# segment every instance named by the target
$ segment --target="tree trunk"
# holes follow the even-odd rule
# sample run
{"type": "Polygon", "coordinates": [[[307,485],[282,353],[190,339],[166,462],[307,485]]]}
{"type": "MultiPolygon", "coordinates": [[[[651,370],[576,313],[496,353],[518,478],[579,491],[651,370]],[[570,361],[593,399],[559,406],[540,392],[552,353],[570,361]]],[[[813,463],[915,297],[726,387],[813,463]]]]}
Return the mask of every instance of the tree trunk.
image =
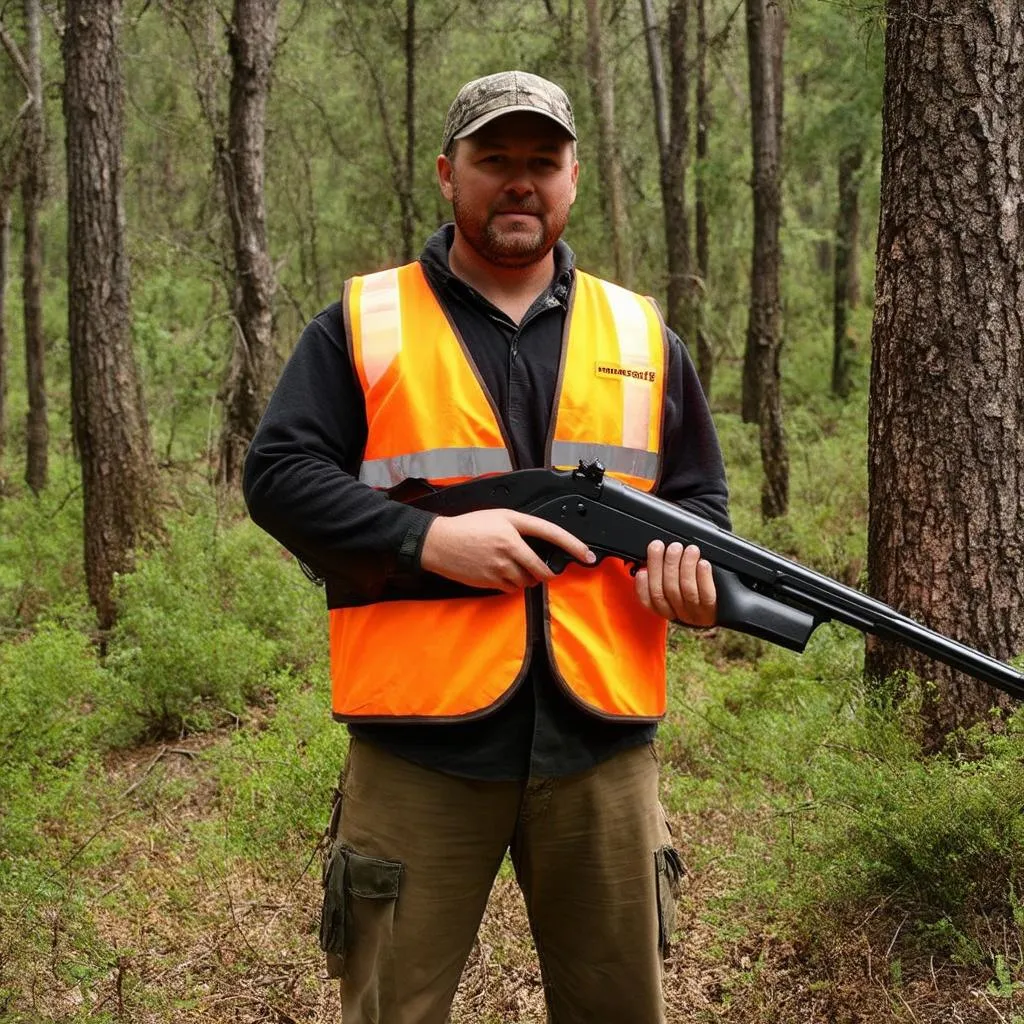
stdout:
{"type": "Polygon", "coordinates": [[[696,303],[697,374],[706,396],[710,397],[714,366],[714,356],[707,328],[707,308],[710,259],[709,252],[709,221],[706,180],[709,150],[708,141],[711,113],[707,74],[708,39],[706,20],[706,0],[697,0],[697,39],[696,150],[697,164],[695,182],[696,257],[699,286],[696,303]]]}
{"type": "MultiPolygon", "coordinates": [[[[883,163],[869,424],[869,573],[873,594],[933,627],[1003,659],[1024,650],[1024,327],[1024,255],[1021,97],[1024,93],[1024,23],[1017,5],[1000,0],[889,0],[885,61],[883,163]]],[[[924,693],[925,741],[934,750],[953,729],[989,720],[990,707],[1011,708],[1008,696],[901,647],[876,642],[869,646],[866,671],[875,678],[906,669],[936,683],[924,693]]]]}
{"type": "Polygon", "coordinates": [[[39,0],[25,0],[26,44],[25,56],[30,78],[32,102],[25,119],[24,152],[25,160],[21,185],[24,234],[23,265],[23,306],[28,407],[26,422],[26,483],[36,495],[46,487],[48,475],[48,430],[45,376],[45,342],[42,317],[42,245],[39,217],[46,188],[45,161],[45,132],[41,60],[41,16],[39,0]]]}
{"type": "Polygon", "coordinates": [[[833,305],[834,313],[834,334],[832,380],[832,393],[845,399],[851,390],[850,369],[852,341],[849,337],[848,316],[856,289],[857,238],[859,233],[859,202],[860,170],[864,152],[860,145],[845,148],[838,158],[838,208],[835,241],[833,305]]]}
{"type": "Polygon", "coordinates": [[[775,79],[781,66],[783,39],[782,13],[777,0],[746,0],[753,161],[754,251],[751,284],[751,313],[746,342],[743,375],[742,420],[749,423],[760,422],[761,392],[777,374],[777,351],[781,337],[781,309],[779,291],[781,199],[781,83],[775,79]]]}
{"type": "Polygon", "coordinates": [[[623,180],[621,157],[619,151],[614,109],[614,88],[611,74],[605,64],[599,0],[586,0],[587,68],[597,125],[598,159],[598,183],[606,222],[610,231],[614,279],[628,287],[633,282],[628,235],[628,225],[623,180]]]}
{"type": "Polygon", "coordinates": [[[762,489],[762,515],[767,519],[782,516],[788,509],[788,457],[782,419],[780,366],[781,337],[780,270],[781,172],[780,83],[775,80],[781,67],[782,19],[777,0],[746,0],[752,131],[754,229],[750,307],[744,368],[743,417],[746,422],[758,422],[764,479],[762,489]]]}
{"type": "Polygon", "coordinates": [[[666,322],[686,342],[692,337],[692,292],[693,274],[685,190],[688,153],[688,69],[686,61],[687,9],[690,0],[672,0],[669,8],[668,37],[670,88],[666,89],[660,37],[651,0],[641,0],[659,150],[660,177],[666,245],[667,285],[666,322]]]}
{"type": "Polygon", "coordinates": [[[406,146],[405,167],[400,194],[403,243],[403,262],[407,263],[415,259],[417,242],[416,235],[414,198],[415,180],[415,93],[416,67],[415,0],[406,0],[405,51],[406,92],[405,105],[406,146]]]}
{"type": "Polygon", "coordinates": [[[232,303],[235,325],[233,352],[224,394],[224,414],[220,443],[218,478],[223,485],[236,486],[240,483],[245,451],[262,414],[272,381],[275,360],[272,342],[272,305],[276,281],[267,246],[264,197],[265,114],[276,40],[277,0],[235,0],[229,39],[232,74],[229,97],[227,140],[218,135],[215,146],[231,227],[235,276],[232,303]]]}
{"type": "Polygon", "coordinates": [[[670,83],[669,100],[669,127],[667,160],[662,169],[662,187],[665,204],[665,223],[668,278],[667,313],[669,326],[688,344],[693,340],[693,273],[689,219],[686,197],[686,174],[689,157],[689,109],[687,49],[688,9],[691,0],[672,0],[669,7],[668,42],[670,83]]]}
{"type": "Polygon", "coordinates": [[[122,187],[123,97],[118,45],[121,0],[67,0],[64,42],[64,106],[67,129],[69,333],[74,437],[81,461],[84,504],[85,567],[90,599],[97,610],[100,628],[107,629],[116,618],[112,589],[114,574],[130,570],[132,550],[155,525],[156,471],[131,341],[131,317],[122,187]]]}
{"type": "Polygon", "coordinates": [[[8,272],[11,213],[10,198],[0,190],[0,497],[6,492],[6,474],[4,470],[4,458],[6,450],[8,413],[7,408],[7,399],[9,388],[8,353],[9,345],[6,330],[6,304],[5,297],[8,272]]]}

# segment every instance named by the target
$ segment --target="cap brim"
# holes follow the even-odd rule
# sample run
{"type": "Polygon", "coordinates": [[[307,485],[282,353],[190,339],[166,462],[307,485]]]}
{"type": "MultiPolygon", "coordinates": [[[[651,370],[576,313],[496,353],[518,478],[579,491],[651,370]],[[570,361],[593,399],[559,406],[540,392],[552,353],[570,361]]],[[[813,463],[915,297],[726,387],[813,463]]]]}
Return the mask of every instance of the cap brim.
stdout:
{"type": "Polygon", "coordinates": [[[463,139],[471,135],[489,123],[501,117],[518,112],[528,112],[544,117],[561,127],[569,137],[576,141],[578,136],[558,118],[548,112],[531,105],[520,104],[501,108],[484,114],[470,122],[459,131],[452,136],[453,140],[463,139]]]}

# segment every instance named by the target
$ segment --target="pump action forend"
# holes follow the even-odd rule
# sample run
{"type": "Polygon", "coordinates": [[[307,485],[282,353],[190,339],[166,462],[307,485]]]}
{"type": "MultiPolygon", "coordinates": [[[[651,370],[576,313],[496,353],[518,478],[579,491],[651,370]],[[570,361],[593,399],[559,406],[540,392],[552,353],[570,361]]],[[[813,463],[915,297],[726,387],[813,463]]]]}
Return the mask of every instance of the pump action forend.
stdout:
{"type": "MultiPolygon", "coordinates": [[[[486,477],[444,488],[415,499],[408,503],[447,516],[490,508],[509,508],[556,523],[586,543],[599,559],[614,557],[638,566],[645,563],[648,544],[654,540],[698,545],[702,557],[712,564],[717,594],[717,625],[758,637],[800,653],[817,626],[832,619],[887,640],[896,641],[1024,700],[1024,675],[1007,664],[927,628],[885,604],[733,534],[676,505],[607,477],[600,462],[583,463],[574,471],[527,469],[486,477]]],[[[573,559],[559,547],[530,540],[553,571],[561,572],[573,559]]]]}

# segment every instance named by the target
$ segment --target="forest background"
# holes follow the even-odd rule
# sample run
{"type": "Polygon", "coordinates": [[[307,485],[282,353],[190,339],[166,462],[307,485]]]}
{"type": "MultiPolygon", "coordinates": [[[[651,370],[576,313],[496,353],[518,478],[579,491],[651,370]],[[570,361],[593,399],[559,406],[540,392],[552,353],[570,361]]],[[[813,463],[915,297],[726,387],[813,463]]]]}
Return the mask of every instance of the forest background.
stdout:
{"type": "MultiPolygon", "coordinates": [[[[125,92],[123,196],[130,272],[130,333],[155,465],[154,521],[128,572],[116,572],[107,619],[83,568],[83,444],[74,442],[68,154],[79,109],[68,100],[68,22],[75,5],[0,2],[4,235],[0,438],[0,1021],[337,1021],[338,999],[316,950],[321,837],[346,740],[329,716],[323,599],[288,555],[247,521],[223,441],[241,330],[237,247],[221,162],[230,138],[233,9],[229,2],[128,0],[115,38],[125,92]],[[30,105],[35,24],[45,135],[33,161],[30,105]],[[18,301],[38,281],[41,348],[18,301]],[[31,224],[38,223],[41,260],[25,259],[31,224]]],[[[770,508],[764,419],[743,410],[751,297],[764,284],[753,275],[752,109],[748,40],[754,0],[653,3],[618,0],[359,0],[263,3],[277,18],[267,61],[265,191],[270,363],[276,372],[307,319],[339,295],[344,278],[408,260],[447,214],[432,173],[446,106],[464,80],[515,66],[558,80],[575,100],[582,174],[567,238],[584,268],[656,296],[684,331],[706,384],[725,452],[736,531],[851,585],[865,585],[868,556],[868,427],[876,229],[880,211],[885,13],[878,5],[810,0],[771,7],[785,25],[779,84],[781,386],[774,409],[787,442],[786,502],[770,508]],[[660,110],[654,53],[663,61],[660,110]]],[[[1024,1021],[1021,878],[1024,739],[1016,719],[1004,711],[937,742],[924,723],[928,686],[863,684],[864,638],[827,625],[800,657],[734,633],[671,635],[670,713],[658,736],[664,800],[688,869],[666,981],[671,1022],[1024,1021]]],[[[455,1022],[543,1021],[541,984],[515,882],[503,869],[456,1001],[455,1022]]]]}

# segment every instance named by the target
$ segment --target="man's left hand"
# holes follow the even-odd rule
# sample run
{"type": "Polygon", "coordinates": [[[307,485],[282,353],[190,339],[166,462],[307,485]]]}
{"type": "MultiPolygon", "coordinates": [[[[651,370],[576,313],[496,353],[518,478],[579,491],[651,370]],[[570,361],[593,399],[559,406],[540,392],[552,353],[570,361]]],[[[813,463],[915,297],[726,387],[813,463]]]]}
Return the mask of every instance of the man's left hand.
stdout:
{"type": "Polygon", "coordinates": [[[698,627],[714,626],[716,619],[716,593],[711,564],[700,558],[700,550],[695,544],[685,547],[679,543],[673,543],[666,547],[662,541],[654,541],[648,546],[646,567],[638,571],[636,578],[636,592],[641,603],[650,610],[667,619],[698,627]]]}

